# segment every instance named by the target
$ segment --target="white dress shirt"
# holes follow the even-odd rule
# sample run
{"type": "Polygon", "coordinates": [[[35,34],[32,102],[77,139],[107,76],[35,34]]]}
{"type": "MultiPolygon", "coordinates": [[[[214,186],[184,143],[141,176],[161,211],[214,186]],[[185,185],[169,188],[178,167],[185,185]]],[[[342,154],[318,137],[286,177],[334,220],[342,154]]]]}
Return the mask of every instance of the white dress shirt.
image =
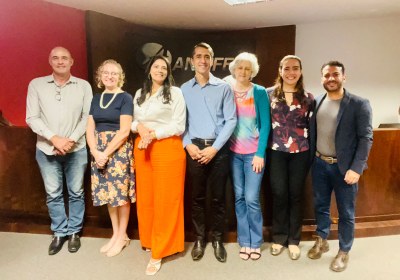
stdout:
{"type": "Polygon", "coordinates": [[[186,105],[181,90],[177,87],[170,87],[171,97],[171,101],[165,105],[163,102],[162,92],[163,88],[162,86],[154,95],[147,94],[146,99],[140,106],[137,104],[137,100],[141,94],[141,88],[136,93],[133,101],[134,105],[134,120],[131,126],[132,132],[137,132],[137,125],[140,123],[150,129],[154,130],[157,139],[161,139],[173,136],[179,136],[185,131],[186,119],[186,105]]]}

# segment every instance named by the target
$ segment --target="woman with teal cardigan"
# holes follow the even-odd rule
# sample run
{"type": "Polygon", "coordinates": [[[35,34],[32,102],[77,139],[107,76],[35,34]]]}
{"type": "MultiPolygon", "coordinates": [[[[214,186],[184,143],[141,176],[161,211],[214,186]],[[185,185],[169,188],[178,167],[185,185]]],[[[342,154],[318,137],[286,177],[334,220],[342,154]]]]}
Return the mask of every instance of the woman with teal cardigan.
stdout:
{"type": "Polygon", "coordinates": [[[259,67],[256,55],[244,52],[240,54],[230,63],[229,68],[234,79],[232,86],[234,93],[238,120],[237,125],[230,139],[231,161],[232,180],[235,196],[235,209],[237,220],[237,226],[238,242],[241,248],[239,254],[240,258],[244,260],[252,259],[257,261],[261,256],[261,246],[263,242],[263,235],[262,231],[263,219],[260,204],[260,188],[265,166],[265,156],[271,123],[270,120],[270,112],[269,99],[265,88],[250,81],[258,74],[259,67]]]}

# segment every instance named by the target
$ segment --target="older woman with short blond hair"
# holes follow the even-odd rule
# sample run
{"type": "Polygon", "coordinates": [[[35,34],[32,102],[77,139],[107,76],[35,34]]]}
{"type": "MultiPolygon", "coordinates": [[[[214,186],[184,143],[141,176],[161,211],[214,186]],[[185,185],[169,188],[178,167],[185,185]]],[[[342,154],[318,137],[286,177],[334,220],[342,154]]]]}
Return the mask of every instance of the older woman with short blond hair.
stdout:
{"type": "Polygon", "coordinates": [[[235,209],[237,220],[237,226],[238,242],[241,247],[239,255],[243,260],[258,260],[261,256],[261,246],[263,242],[263,231],[262,233],[263,219],[260,204],[260,189],[265,167],[265,155],[270,128],[270,119],[269,100],[265,88],[259,85],[252,83],[251,80],[258,74],[259,67],[256,55],[245,52],[238,55],[230,64],[229,68],[234,80],[232,85],[234,93],[238,120],[236,127],[230,139],[232,181],[235,195],[235,209]]]}

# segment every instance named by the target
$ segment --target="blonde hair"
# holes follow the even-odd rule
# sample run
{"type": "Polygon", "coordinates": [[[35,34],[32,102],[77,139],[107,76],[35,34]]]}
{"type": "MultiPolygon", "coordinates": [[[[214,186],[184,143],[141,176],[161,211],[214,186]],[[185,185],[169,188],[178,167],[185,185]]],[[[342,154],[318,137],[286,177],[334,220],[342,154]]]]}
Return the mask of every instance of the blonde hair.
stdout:
{"type": "Polygon", "coordinates": [[[121,65],[115,60],[111,59],[107,59],[109,60],[105,60],[97,69],[95,79],[98,88],[100,88],[105,87],[101,80],[101,76],[103,71],[104,66],[107,64],[112,64],[116,66],[119,70],[120,71],[119,76],[118,82],[117,86],[120,88],[124,85],[125,81],[125,74],[123,70],[121,65]]]}
{"type": "Polygon", "coordinates": [[[231,74],[232,74],[233,78],[236,78],[234,74],[234,72],[239,63],[243,61],[247,61],[250,62],[251,66],[251,79],[252,79],[258,74],[259,70],[259,66],[257,58],[254,54],[246,52],[243,52],[238,55],[235,58],[229,65],[229,69],[231,74]]]}

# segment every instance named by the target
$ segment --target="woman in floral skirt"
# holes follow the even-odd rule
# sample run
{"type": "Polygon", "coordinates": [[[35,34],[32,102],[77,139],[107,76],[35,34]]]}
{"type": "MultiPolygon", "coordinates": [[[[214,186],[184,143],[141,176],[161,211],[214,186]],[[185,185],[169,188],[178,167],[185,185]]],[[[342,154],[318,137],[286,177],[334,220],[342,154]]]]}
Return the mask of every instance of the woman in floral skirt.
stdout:
{"type": "Polygon", "coordinates": [[[130,204],[136,201],[134,177],[133,146],[133,142],[129,135],[133,112],[133,99],[130,94],[122,90],[125,75],[120,64],[113,60],[105,60],[96,71],[97,86],[104,89],[103,93],[94,95],[92,102],[88,120],[86,136],[92,157],[91,164],[91,185],[93,202],[94,206],[107,205],[113,229],[113,234],[111,238],[99,251],[110,257],[119,254],[123,248],[129,245],[129,239],[126,232],[130,213],[130,204]]]}

